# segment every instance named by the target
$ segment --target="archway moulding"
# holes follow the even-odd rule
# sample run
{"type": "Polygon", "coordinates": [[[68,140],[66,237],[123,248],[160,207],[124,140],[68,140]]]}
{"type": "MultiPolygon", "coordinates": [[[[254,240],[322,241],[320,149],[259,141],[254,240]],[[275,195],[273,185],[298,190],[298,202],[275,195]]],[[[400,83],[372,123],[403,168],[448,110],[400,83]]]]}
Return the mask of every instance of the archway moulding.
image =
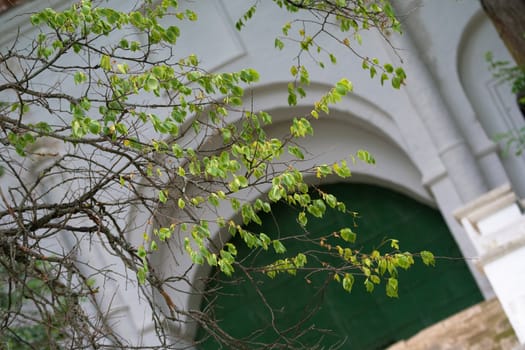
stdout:
{"type": "MultiPolygon", "coordinates": [[[[432,206],[437,206],[433,197],[423,185],[421,173],[403,146],[403,139],[391,117],[373,104],[358,96],[348,97],[333,108],[329,116],[321,117],[314,126],[315,135],[300,140],[300,145],[310,152],[305,155],[309,160],[297,162],[295,165],[301,168],[307,168],[318,164],[334,162],[355,153],[359,149],[366,149],[374,155],[377,161],[375,166],[349,162],[353,175],[348,181],[354,182],[374,184],[393,189],[432,206]]],[[[267,88],[263,90],[269,93],[263,94],[258,88],[254,92],[256,105],[253,110],[263,109],[273,115],[274,123],[267,130],[268,135],[278,137],[289,130],[288,120],[305,112],[312,101],[302,101],[299,106],[292,109],[279,103],[283,95],[276,87],[267,88]]],[[[191,285],[183,281],[175,283],[173,290],[180,291],[170,295],[177,306],[186,309],[198,309],[201,301],[200,290],[204,289],[201,278],[208,275],[210,271],[208,266],[193,266],[188,275],[191,285]]],[[[174,236],[174,245],[169,249],[162,249],[155,258],[157,266],[161,265],[165,274],[175,276],[190,269],[191,262],[186,254],[178,254],[175,262],[173,256],[173,250],[183,251],[181,239],[174,236]]],[[[239,219],[238,215],[226,202],[214,212],[203,210],[195,214],[202,219],[211,218],[217,215],[224,217],[226,221],[239,219]]],[[[267,184],[240,193],[239,197],[252,202],[265,195],[271,186],[267,184]]],[[[175,327],[176,333],[186,339],[192,339],[196,326],[182,322],[175,327]]],[[[212,238],[219,246],[229,240],[230,236],[214,225],[209,224],[212,238]]],[[[160,215],[169,218],[177,218],[178,208],[163,208],[160,215]]],[[[334,178],[327,178],[325,184],[341,180],[334,178]]],[[[293,160],[284,154],[282,161],[286,163],[293,160]]],[[[318,179],[309,176],[310,183],[318,183],[318,179]]]]}

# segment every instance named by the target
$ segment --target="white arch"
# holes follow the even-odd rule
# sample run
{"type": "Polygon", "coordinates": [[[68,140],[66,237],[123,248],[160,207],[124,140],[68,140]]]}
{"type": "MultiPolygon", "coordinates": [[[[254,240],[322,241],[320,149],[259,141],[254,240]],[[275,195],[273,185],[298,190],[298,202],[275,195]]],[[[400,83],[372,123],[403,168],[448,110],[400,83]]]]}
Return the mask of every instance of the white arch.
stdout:
{"type": "MultiPolygon", "coordinates": [[[[517,130],[525,125],[523,118],[519,110],[515,99],[510,90],[510,83],[494,78],[484,57],[486,52],[492,52],[495,60],[513,62],[511,57],[490,21],[480,9],[470,19],[465,27],[458,49],[457,63],[458,75],[463,90],[475,113],[476,123],[480,123],[484,130],[479,133],[485,138],[485,133],[492,138],[497,134],[517,130]]],[[[525,195],[525,183],[522,176],[525,171],[525,155],[519,156],[510,155],[502,157],[501,161],[516,192],[521,195],[525,195]]],[[[499,185],[507,179],[501,179],[501,176],[487,176],[487,178],[494,178],[493,182],[494,186],[499,185]]],[[[493,172],[499,168],[491,165],[493,172]]]]}
{"type": "MultiPolygon", "coordinates": [[[[370,101],[358,96],[352,95],[333,108],[329,116],[323,116],[313,124],[314,136],[300,140],[300,144],[309,152],[305,157],[309,159],[295,164],[300,168],[307,168],[324,163],[329,164],[354,154],[359,149],[366,149],[374,155],[377,161],[375,166],[356,163],[350,167],[354,175],[347,181],[377,184],[394,189],[428,204],[434,204],[433,198],[423,186],[421,173],[407,154],[403,144],[403,140],[392,118],[370,101]]],[[[200,292],[206,287],[201,283],[201,278],[209,274],[210,268],[206,265],[191,267],[191,261],[183,251],[181,240],[175,237],[172,242],[175,244],[169,249],[164,245],[155,258],[158,271],[161,266],[165,275],[178,276],[189,269],[188,277],[191,283],[180,281],[173,284],[175,292],[169,294],[178,307],[187,310],[199,308],[202,296],[200,292]],[[182,252],[174,262],[173,250],[182,252]]],[[[308,114],[313,101],[303,100],[294,109],[281,104],[285,90],[274,85],[258,88],[253,92],[256,98],[257,107],[262,107],[273,116],[274,123],[266,130],[270,137],[282,135],[289,130],[289,122],[294,116],[308,114]]],[[[177,337],[191,341],[197,329],[194,324],[182,322],[174,327],[177,337]]],[[[256,188],[244,191],[241,195],[243,200],[254,201],[269,190],[269,185],[263,185],[256,188]]],[[[227,220],[238,220],[238,215],[228,203],[219,207],[218,214],[227,220]]],[[[218,227],[210,225],[213,240],[219,245],[227,241],[230,237],[227,233],[220,231],[218,227]]],[[[197,214],[202,218],[214,218],[217,212],[203,211],[197,214]]],[[[165,208],[164,215],[174,217],[177,208],[165,208]]],[[[326,90],[326,86],[316,85],[313,90],[318,92],[326,90]]],[[[332,178],[325,182],[340,180],[332,178]]],[[[316,98],[313,92],[311,99],[316,98]]]]}

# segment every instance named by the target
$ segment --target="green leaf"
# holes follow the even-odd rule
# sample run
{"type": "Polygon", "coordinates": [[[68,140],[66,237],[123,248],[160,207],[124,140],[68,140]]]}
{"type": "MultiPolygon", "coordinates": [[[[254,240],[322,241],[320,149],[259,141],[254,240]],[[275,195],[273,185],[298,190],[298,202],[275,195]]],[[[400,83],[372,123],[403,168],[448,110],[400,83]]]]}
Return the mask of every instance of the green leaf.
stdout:
{"type": "Polygon", "coordinates": [[[337,82],[335,88],[337,93],[343,96],[347,94],[349,92],[353,90],[353,84],[348,80],[344,78],[337,82]]]}
{"type": "Polygon", "coordinates": [[[298,268],[304,267],[306,265],[307,261],[307,257],[303,253],[299,253],[296,257],[293,258],[294,265],[298,268]]]}
{"type": "Polygon", "coordinates": [[[403,269],[407,269],[412,265],[411,260],[409,257],[403,254],[397,254],[396,257],[396,261],[397,265],[403,269]]]}
{"type": "Polygon", "coordinates": [[[435,266],[435,259],[434,254],[428,251],[421,251],[420,254],[422,260],[425,265],[430,266],[435,266]]]}
{"type": "Polygon", "coordinates": [[[218,196],[214,193],[212,193],[208,198],[209,203],[216,207],[219,206],[219,200],[218,196]]]}
{"type": "Polygon", "coordinates": [[[96,135],[100,133],[101,129],[101,126],[99,122],[95,120],[90,120],[88,126],[89,130],[91,133],[96,135]]]}
{"type": "Polygon", "coordinates": [[[137,276],[139,284],[144,285],[145,283],[146,277],[146,273],[145,269],[141,267],[142,268],[138,268],[137,272],[137,276]]]}
{"type": "Polygon", "coordinates": [[[341,164],[335,163],[333,165],[333,169],[336,174],[340,177],[345,178],[351,176],[351,172],[347,165],[347,164],[345,160],[343,160],[339,163],[341,164]]]}
{"type": "Polygon", "coordinates": [[[100,67],[106,71],[110,71],[111,69],[111,64],[110,57],[107,55],[102,55],[100,62],[100,67]]]}
{"type": "Polygon", "coordinates": [[[127,64],[117,64],[117,68],[120,73],[125,74],[127,73],[129,68],[127,64]]]}
{"type": "Polygon", "coordinates": [[[276,253],[281,254],[286,252],[286,249],[284,245],[278,240],[275,240],[272,242],[273,246],[273,247],[276,253]]]}
{"type": "Polygon", "coordinates": [[[375,275],[371,275],[370,278],[371,282],[375,284],[379,284],[380,283],[380,279],[379,276],[375,275]]]}
{"type": "Polygon", "coordinates": [[[144,88],[147,91],[151,91],[155,90],[159,88],[159,82],[155,76],[151,75],[150,74],[146,80],[144,88]]]}
{"type": "Polygon", "coordinates": [[[280,39],[276,38],[274,42],[275,49],[276,48],[280,50],[282,50],[284,48],[284,44],[280,39]]]}
{"type": "Polygon", "coordinates": [[[178,37],[179,37],[180,33],[180,31],[178,27],[174,26],[169,26],[171,27],[168,27],[165,33],[165,39],[168,43],[173,44],[175,44],[178,37]]]}
{"type": "Polygon", "coordinates": [[[140,49],[140,44],[141,46],[140,42],[136,41],[132,41],[130,46],[130,50],[134,52],[135,51],[141,50],[140,49]]]}
{"type": "Polygon", "coordinates": [[[143,245],[142,245],[137,248],[137,255],[142,259],[144,259],[145,258],[147,254],[145,249],[143,245]]]}
{"type": "Polygon", "coordinates": [[[271,240],[269,236],[264,233],[260,233],[259,236],[260,242],[261,240],[261,245],[264,250],[267,250],[268,248],[268,246],[271,242],[271,240]]]}
{"type": "Polygon", "coordinates": [[[357,235],[349,228],[344,228],[340,230],[340,234],[343,239],[344,240],[351,243],[354,243],[357,235]]]}
{"type": "Polygon", "coordinates": [[[299,147],[295,146],[288,146],[288,152],[292,155],[299,159],[303,160],[304,159],[304,155],[300,149],[299,147]]]}
{"type": "Polygon", "coordinates": [[[398,281],[396,278],[392,277],[390,277],[386,285],[386,292],[387,296],[394,298],[397,298],[398,296],[398,281]]]}
{"type": "Polygon", "coordinates": [[[392,86],[396,89],[399,89],[401,85],[402,80],[399,77],[395,76],[394,76],[391,81],[392,86]]]}
{"type": "Polygon", "coordinates": [[[153,232],[158,236],[161,241],[165,241],[171,237],[172,233],[172,227],[162,227],[157,230],[153,232]]]}
{"type": "Polygon", "coordinates": [[[321,200],[314,200],[311,205],[308,206],[307,209],[310,214],[318,218],[322,218],[326,210],[326,206],[324,202],[321,200]]]}
{"type": "Polygon", "coordinates": [[[77,85],[82,83],[86,81],[86,77],[84,73],[82,72],[76,72],[74,76],[74,81],[77,85]]]}
{"type": "Polygon", "coordinates": [[[367,292],[371,293],[374,289],[374,284],[367,278],[364,282],[365,288],[367,292]]]}
{"type": "Polygon", "coordinates": [[[370,77],[373,78],[374,78],[374,77],[377,73],[377,71],[375,67],[373,66],[371,66],[369,70],[370,74],[370,77]]]}
{"type": "Polygon", "coordinates": [[[394,69],[392,65],[387,63],[388,64],[384,64],[384,68],[387,73],[391,73],[395,70],[394,69]]]}
{"type": "Polygon", "coordinates": [[[342,281],[342,285],[344,290],[348,292],[351,292],[354,282],[354,277],[352,274],[346,273],[342,281]]]}
{"type": "Polygon", "coordinates": [[[401,249],[399,247],[399,241],[396,239],[391,239],[391,247],[397,250],[401,249]]]}
{"type": "Polygon", "coordinates": [[[158,250],[158,246],[155,240],[152,240],[150,245],[150,249],[151,251],[155,251],[158,250]]]}
{"type": "Polygon", "coordinates": [[[307,222],[308,222],[306,214],[304,211],[303,211],[298,214],[298,220],[299,224],[303,227],[306,226],[307,222]]]}
{"type": "Polygon", "coordinates": [[[369,164],[375,164],[375,158],[367,151],[363,150],[359,150],[357,153],[357,157],[361,160],[369,164]]]}
{"type": "Polygon", "coordinates": [[[197,14],[194,12],[188,9],[185,12],[186,16],[188,19],[188,20],[192,21],[196,21],[198,18],[197,14]]]}
{"type": "MultiPolygon", "coordinates": [[[[223,259],[219,259],[218,261],[218,265],[220,269],[225,275],[230,276],[233,274],[234,270],[231,262],[227,260],[223,259]]],[[[225,252],[221,250],[221,253],[225,252]]]]}
{"type": "Polygon", "coordinates": [[[73,137],[80,138],[85,135],[82,122],[80,119],[77,119],[73,120],[71,125],[72,127],[72,133],[73,137]]]}
{"type": "Polygon", "coordinates": [[[331,194],[326,194],[328,195],[324,196],[324,199],[328,205],[332,208],[335,208],[337,204],[337,200],[335,196],[331,194]]]}
{"type": "Polygon", "coordinates": [[[384,85],[384,82],[389,79],[388,75],[386,73],[382,73],[381,76],[381,85],[384,85]]]}
{"type": "Polygon", "coordinates": [[[295,106],[297,103],[297,97],[296,93],[292,90],[290,90],[288,95],[288,99],[287,101],[289,106],[295,106]]]}
{"type": "Polygon", "coordinates": [[[160,191],[159,192],[158,197],[160,202],[162,203],[166,203],[168,198],[167,195],[167,190],[162,190],[160,191]]]}
{"type": "Polygon", "coordinates": [[[277,185],[273,185],[269,192],[268,197],[272,202],[277,202],[282,197],[281,194],[281,187],[277,185]]]}

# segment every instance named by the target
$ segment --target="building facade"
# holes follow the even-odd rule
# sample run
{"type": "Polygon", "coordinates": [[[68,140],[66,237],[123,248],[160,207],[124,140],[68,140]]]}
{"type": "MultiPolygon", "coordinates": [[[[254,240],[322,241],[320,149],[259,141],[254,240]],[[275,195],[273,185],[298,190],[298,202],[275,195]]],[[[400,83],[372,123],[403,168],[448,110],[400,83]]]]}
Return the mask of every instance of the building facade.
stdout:
{"type": "MultiPolygon", "coordinates": [[[[457,212],[480,197],[507,184],[516,197],[512,203],[525,195],[525,156],[502,155],[501,146],[492,140],[496,134],[522,128],[525,123],[508,84],[494,78],[485,59],[485,53],[491,51],[497,60],[510,60],[509,54],[477,1],[405,1],[396,8],[403,22],[404,35],[391,35],[388,42],[376,33],[363,33],[362,54],[403,65],[408,77],[401,90],[393,90],[369,78],[368,72],[361,70],[361,62],[334,46],[339,62],[335,69],[311,69],[308,95],[291,110],[286,103],[288,69],[295,50],[288,47],[278,55],[273,46],[283,24],[290,20],[284,12],[275,11],[271,2],[259,3],[257,14],[242,31],[236,31],[234,24],[247,8],[243,0],[219,0],[203,2],[180,2],[196,11],[200,21],[182,28],[178,48],[180,55],[195,53],[209,71],[234,71],[250,66],[260,73],[261,79],[252,90],[254,110],[264,110],[272,114],[275,122],[267,129],[268,135],[281,135],[295,115],[306,112],[315,101],[342,76],[354,82],[354,91],[331,109],[331,113],[314,124],[315,136],[303,140],[301,145],[311,152],[304,165],[334,162],[362,149],[370,151],[377,161],[374,166],[355,164],[348,183],[326,184],[363,207],[372,216],[376,207],[383,214],[374,220],[400,223],[391,227],[371,226],[371,233],[396,235],[398,230],[412,232],[404,239],[420,241],[429,236],[428,244],[434,246],[439,242],[447,242],[465,258],[465,266],[448,267],[449,272],[461,271],[461,275],[442,277],[441,285],[469,280],[471,284],[460,291],[450,289],[438,297],[449,301],[455,296],[459,300],[456,308],[422,321],[419,313],[400,327],[397,322],[375,317],[370,324],[392,323],[391,334],[372,332],[368,338],[381,341],[360,344],[361,348],[383,348],[411,335],[475,303],[502,295],[480,265],[479,258],[484,253],[476,242],[475,232],[468,233],[457,212]],[[367,197],[372,209],[367,209],[367,197]]],[[[147,316],[147,305],[130,305],[136,293],[132,288],[123,289],[116,283],[105,288],[107,295],[113,295],[115,326],[133,344],[154,342],[153,321],[147,316]]],[[[7,47],[18,32],[29,38],[32,34],[26,14],[48,6],[60,9],[69,6],[71,2],[63,0],[29,1],[2,14],[0,20],[2,29],[1,48],[7,47]]],[[[192,293],[188,284],[179,283],[170,296],[177,306],[186,309],[200,309],[204,302],[192,293]]],[[[173,326],[173,336],[188,345],[200,337],[199,330],[191,322],[173,326]]],[[[161,249],[158,256],[167,276],[186,270],[192,265],[187,256],[167,265],[168,253],[161,249]]],[[[517,302],[511,310],[504,307],[514,326],[525,326],[521,321],[525,314],[525,295],[512,295],[517,302]]],[[[432,291],[423,275],[414,289],[425,291],[412,302],[421,304],[432,291]]],[[[198,267],[189,272],[195,283],[211,272],[207,267],[198,267]]],[[[141,221],[141,209],[130,208],[129,227],[135,227],[132,220],[141,221]]],[[[130,234],[140,240],[144,228],[138,227],[130,234]]],[[[93,253],[90,259],[102,261],[110,258],[93,253]]],[[[521,343],[525,342],[523,330],[515,329],[521,343]]],[[[234,219],[237,214],[230,209],[223,216],[234,219]]],[[[349,324],[338,331],[351,333],[353,325],[349,324]]],[[[235,314],[228,322],[236,323],[243,317],[235,314]]],[[[246,195],[255,200],[261,193],[253,191],[246,195]]],[[[285,226],[287,214],[278,217],[285,226]]],[[[379,314],[387,309],[376,305],[379,314]]],[[[110,6],[121,6],[119,2],[110,2],[110,6]]],[[[509,220],[506,215],[496,220],[509,220]]],[[[505,268],[499,266],[497,275],[505,268]]],[[[402,313],[400,305],[395,312],[402,313]]]]}

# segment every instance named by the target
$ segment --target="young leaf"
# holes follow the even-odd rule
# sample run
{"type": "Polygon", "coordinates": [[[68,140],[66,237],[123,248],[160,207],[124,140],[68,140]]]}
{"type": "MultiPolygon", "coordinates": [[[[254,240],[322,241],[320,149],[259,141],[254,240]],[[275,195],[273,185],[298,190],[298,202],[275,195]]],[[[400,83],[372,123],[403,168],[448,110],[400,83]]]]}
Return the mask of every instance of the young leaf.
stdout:
{"type": "Polygon", "coordinates": [[[356,234],[349,228],[344,228],[340,230],[341,239],[342,238],[346,241],[352,243],[354,243],[356,239],[356,234]]]}
{"type": "Polygon", "coordinates": [[[273,246],[273,247],[276,253],[280,254],[286,252],[286,249],[282,243],[278,240],[275,240],[272,242],[273,246]]]}
{"type": "Polygon", "coordinates": [[[344,290],[348,292],[351,292],[353,285],[354,281],[354,277],[352,274],[346,273],[343,279],[342,284],[344,290]]]}
{"type": "Polygon", "coordinates": [[[389,278],[387,283],[386,286],[386,292],[387,296],[394,298],[397,298],[398,296],[398,281],[396,278],[392,277],[390,278],[389,278]]]}
{"type": "Polygon", "coordinates": [[[420,255],[424,264],[428,266],[435,266],[435,259],[433,253],[432,253],[428,251],[422,251],[421,250],[420,255]]]}

